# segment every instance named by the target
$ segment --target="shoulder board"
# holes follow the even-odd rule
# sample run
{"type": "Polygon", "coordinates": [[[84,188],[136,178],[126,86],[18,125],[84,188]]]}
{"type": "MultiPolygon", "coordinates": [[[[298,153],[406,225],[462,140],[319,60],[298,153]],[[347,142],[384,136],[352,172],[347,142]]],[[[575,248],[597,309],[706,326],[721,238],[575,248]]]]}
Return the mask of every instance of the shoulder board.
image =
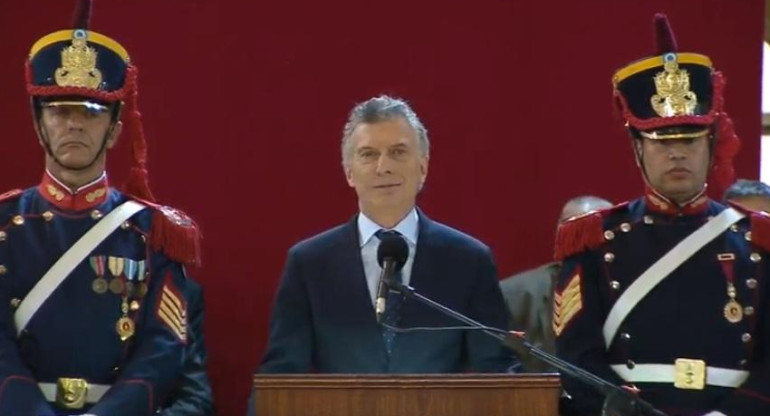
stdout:
{"type": "Polygon", "coordinates": [[[21,196],[21,194],[24,192],[20,189],[14,189],[1,194],[0,195],[0,203],[2,203],[16,199],[21,196]]]}
{"type": "Polygon", "coordinates": [[[770,214],[760,211],[755,211],[748,208],[737,203],[730,201],[727,205],[733,208],[747,216],[750,222],[751,240],[752,244],[766,251],[770,251],[770,214]]]}
{"type": "Polygon", "coordinates": [[[201,265],[200,252],[200,245],[201,235],[197,224],[181,210],[141,199],[129,195],[129,197],[153,209],[153,219],[150,231],[149,242],[153,250],[160,251],[172,260],[186,265],[197,266],[201,265]]]}
{"type": "Polygon", "coordinates": [[[605,217],[622,210],[628,206],[628,202],[625,202],[602,210],[590,211],[586,213],[569,219],[561,223],[558,227],[554,250],[554,257],[556,261],[561,261],[570,256],[594,249],[604,243],[604,229],[603,225],[605,217]]]}

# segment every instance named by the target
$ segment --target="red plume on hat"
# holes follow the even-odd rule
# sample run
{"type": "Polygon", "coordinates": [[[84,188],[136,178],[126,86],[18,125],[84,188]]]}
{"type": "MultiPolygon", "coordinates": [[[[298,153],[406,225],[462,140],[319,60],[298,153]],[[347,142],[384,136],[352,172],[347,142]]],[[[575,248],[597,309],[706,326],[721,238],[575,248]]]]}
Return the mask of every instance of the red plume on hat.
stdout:
{"type": "Polygon", "coordinates": [[[666,15],[662,13],[656,13],[654,16],[654,26],[656,45],[656,55],[662,55],[671,52],[676,52],[678,51],[676,40],[666,15]]]}
{"type": "Polygon", "coordinates": [[[73,28],[80,29],[88,29],[89,27],[90,20],[92,8],[92,0],[79,0],[76,5],[73,15],[73,28]]]}

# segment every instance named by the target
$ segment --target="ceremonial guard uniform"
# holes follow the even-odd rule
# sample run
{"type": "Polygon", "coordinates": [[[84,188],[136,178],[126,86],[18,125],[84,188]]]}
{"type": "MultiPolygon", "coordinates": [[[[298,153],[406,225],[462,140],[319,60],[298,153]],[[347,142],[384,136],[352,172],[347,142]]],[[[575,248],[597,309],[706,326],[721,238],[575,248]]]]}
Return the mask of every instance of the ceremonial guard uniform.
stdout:
{"type": "MultiPolygon", "coordinates": [[[[197,226],[181,212],[155,203],[146,181],[145,146],[137,107],[136,70],[123,47],[112,39],[87,29],[91,2],[80,1],[73,29],[59,31],[41,38],[31,50],[27,64],[27,81],[37,124],[42,106],[80,106],[112,112],[111,131],[123,113],[131,146],[134,166],[123,191],[108,186],[106,174],[73,191],[46,171],[39,186],[0,195],[0,415],[20,415],[89,414],[111,416],[153,415],[180,376],[187,335],[184,263],[197,263],[199,256],[197,226]]],[[[50,145],[38,126],[41,142],[52,157],[50,145]]]]}
{"type": "MultiPolygon", "coordinates": [[[[644,197],[612,208],[579,216],[559,227],[555,257],[564,264],[554,296],[554,325],[558,356],[619,385],[633,385],[640,389],[640,396],[670,415],[705,415],[751,416],[770,415],[770,388],[768,294],[770,247],[770,216],[737,207],[727,207],[706,197],[704,188],[687,203],[674,203],[648,184],[644,197]]],[[[678,52],[665,16],[657,15],[658,55],[631,64],[618,71],[613,80],[616,98],[634,140],[690,140],[710,134],[711,166],[710,184],[724,187],[732,180],[731,162],[739,144],[722,104],[724,80],[705,55],[678,52]]],[[[563,377],[563,386],[572,399],[566,414],[595,416],[601,414],[603,396],[569,377],[563,377]]]]}

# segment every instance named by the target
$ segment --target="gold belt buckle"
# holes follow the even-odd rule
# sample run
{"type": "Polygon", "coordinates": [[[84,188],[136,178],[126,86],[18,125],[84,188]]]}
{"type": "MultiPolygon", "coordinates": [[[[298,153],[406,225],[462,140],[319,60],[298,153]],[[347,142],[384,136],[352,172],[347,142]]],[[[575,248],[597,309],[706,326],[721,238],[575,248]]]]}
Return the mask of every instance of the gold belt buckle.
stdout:
{"type": "Polygon", "coordinates": [[[85,407],[88,388],[88,384],[85,379],[75,378],[59,378],[57,382],[56,399],[56,404],[62,408],[71,409],[80,409],[85,407]]]}
{"type": "Polygon", "coordinates": [[[705,386],[706,376],[706,365],[705,361],[701,360],[688,359],[684,358],[680,358],[675,360],[675,373],[674,386],[680,389],[703,390],[705,386]]]}

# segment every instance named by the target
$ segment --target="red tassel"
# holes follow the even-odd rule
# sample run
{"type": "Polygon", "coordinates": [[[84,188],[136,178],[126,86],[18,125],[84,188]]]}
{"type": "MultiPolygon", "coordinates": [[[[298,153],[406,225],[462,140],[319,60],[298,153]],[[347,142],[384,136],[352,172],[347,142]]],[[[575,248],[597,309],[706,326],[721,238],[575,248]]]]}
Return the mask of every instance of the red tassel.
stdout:
{"type": "Polygon", "coordinates": [[[727,188],[735,181],[735,172],[733,164],[733,160],[740,150],[741,146],[741,141],[735,132],[732,120],[724,111],[724,99],[723,92],[725,84],[725,80],[723,76],[720,72],[716,72],[713,77],[714,89],[714,109],[718,111],[716,123],[717,130],[716,135],[717,142],[714,149],[713,164],[709,178],[709,182],[712,194],[718,198],[722,195],[727,188]]]}
{"type": "Polygon", "coordinates": [[[154,202],[156,201],[148,185],[148,171],[144,168],[132,167],[123,188],[125,193],[146,201],[150,201],[154,202]]]}
{"type": "Polygon", "coordinates": [[[201,250],[200,245],[201,235],[196,224],[182,212],[169,207],[162,206],[156,208],[153,218],[153,223],[150,232],[150,245],[154,250],[163,252],[168,258],[187,265],[201,267],[201,250]]]}
{"type": "Polygon", "coordinates": [[[131,87],[128,91],[128,96],[126,100],[126,119],[127,134],[131,143],[131,148],[132,166],[127,180],[123,188],[126,193],[147,201],[155,202],[154,194],[150,191],[148,172],[146,168],[147,156],[147,146],[144,134],[141,118],[141,114],[138,110],[138,70],[135,66],[130,65],[127,70],[127,84],[130,83],[131,87]]]}
{"type": "Polygon", "coordinates": [[[559,225],[556,240],[554,251],[554,257],[557,261],[561,261],[570,256],[576,254],[593,249],[604,243],[603,226],[603,216],[602,212],[592,212],[568,221],[559,225]]]}

